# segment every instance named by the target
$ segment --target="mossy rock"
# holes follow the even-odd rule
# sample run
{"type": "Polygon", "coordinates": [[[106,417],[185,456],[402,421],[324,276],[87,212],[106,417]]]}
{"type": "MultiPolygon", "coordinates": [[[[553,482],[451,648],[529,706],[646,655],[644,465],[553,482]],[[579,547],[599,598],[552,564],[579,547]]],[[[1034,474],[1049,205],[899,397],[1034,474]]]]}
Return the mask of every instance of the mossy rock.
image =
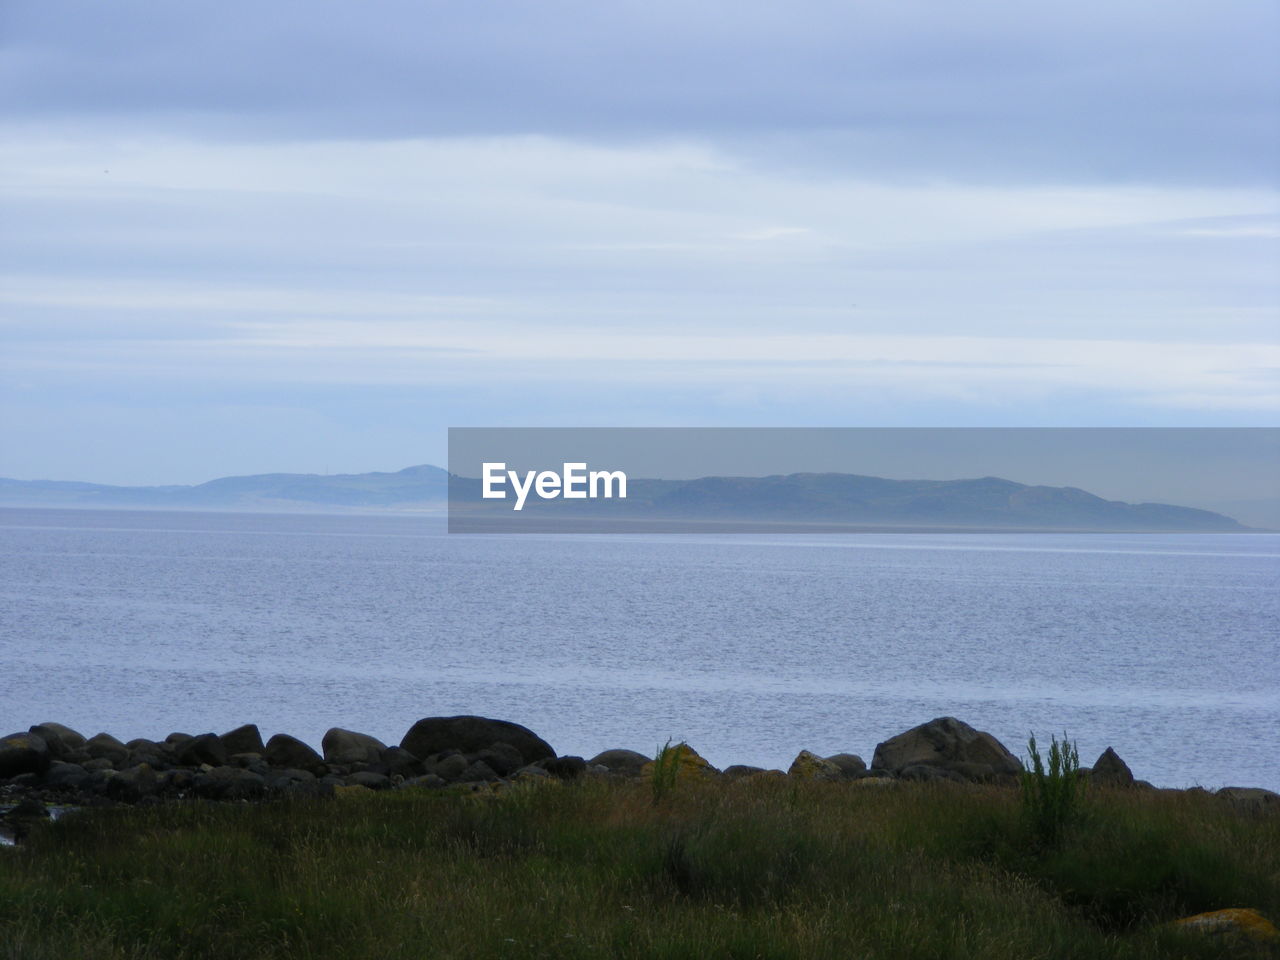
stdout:
{"type": "MultiPolygon", "coordinates": [[[[720,771],[703,758],[689,745],[683,742],[666,748],[658,754],[675,758],[666,762],[674,762],[676,769],[675,777],[676,781],[703,780],[719,775],[720,771]]],[[[640,777],[645,780],[652,780],[657,764],[656,760],[647,762],[640,770],[640,777]]]]}
{"type": "Polygon", "coordinates": [[[1239,939],[1271,944],[1280,944],[1280,933],[1274,925],[1256,910],[1247,908],[1229,908],[1199,914],[1174,921],[1175,927],[1200,933],[1219,939],[1239,939]]]}
{"type": "Polygon", "coordinates": [[[806,750],[801,750],[790,766],[787,772],[788,776],[798,780],[835,782],[845,779],[843,770],[834,763],[806,750]]]}

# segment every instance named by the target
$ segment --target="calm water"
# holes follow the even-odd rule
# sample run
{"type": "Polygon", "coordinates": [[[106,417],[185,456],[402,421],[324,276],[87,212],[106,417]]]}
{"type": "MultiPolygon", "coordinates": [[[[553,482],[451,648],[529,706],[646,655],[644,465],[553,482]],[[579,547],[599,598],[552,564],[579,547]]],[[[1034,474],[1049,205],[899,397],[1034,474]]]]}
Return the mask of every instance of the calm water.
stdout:
{"type": "Polygon", "coordinates": [[[586,755],[617,745],[649,752],[669,737],[686,738],[715,764],[786,765],[799,749],[872,755],[876,742],[937,715],[952,714],[991,732],[1020,754],[1027,733],[1069,732],[1087,763],[1112,744],[1139,776],[1161,785],[1258,785],[1280,790],[1280,535],[932,535],[607,537],[447,536],[437,521],[413,517],[294,516],[5,509],[0,519],[0,734],[49,719],[123,738],[228,729],[248,720],[317,743],[329,725],[349,726],[395,743],[419,716],[474,712],[525,722],[561,752],[586,755]]]}

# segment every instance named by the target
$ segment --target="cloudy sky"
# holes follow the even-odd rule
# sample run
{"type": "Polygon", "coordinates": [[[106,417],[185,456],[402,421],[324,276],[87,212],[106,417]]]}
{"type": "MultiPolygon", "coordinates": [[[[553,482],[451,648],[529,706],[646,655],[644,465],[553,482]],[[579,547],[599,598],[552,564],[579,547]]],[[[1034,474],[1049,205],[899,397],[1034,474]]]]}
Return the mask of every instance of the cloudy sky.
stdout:
{"type": "Polygon", "coordinates": [[[1248,0],[1031,4],[1009,0],[735,1],[243,2],[7,0],[0,8],[0,475],[131,483],[194,482],[229,473],[387,469],[444,460],[447,426],[565,425],[906,426],[1272,426],[1280,424],[1280,6],[1248,0]]]}

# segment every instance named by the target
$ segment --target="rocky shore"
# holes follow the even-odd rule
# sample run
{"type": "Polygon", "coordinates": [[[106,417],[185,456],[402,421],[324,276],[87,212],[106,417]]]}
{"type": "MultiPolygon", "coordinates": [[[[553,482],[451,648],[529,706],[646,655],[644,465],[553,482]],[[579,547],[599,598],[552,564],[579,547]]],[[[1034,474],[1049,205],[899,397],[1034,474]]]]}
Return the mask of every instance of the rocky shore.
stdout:
{"type": "MultiPolygon", "coordinates": [[[[161,740],[136,739],[123,743],[106,732],[87,737],[61,724],[46,721],[0,739],[0,831],[20,838],[24,823],[47,814],[47,807],[146,804],[193,799],[246,802],[288,795],[332,796],[345,791],[403,789],[480,789],[534,779],[572,780],[583,777],[644,778],[652,775],[655,759],[630,749],[608,749],[593,757],[561,756],[532,730],[512,722],[475,716],[427,717],[413,723],[398,745],[390,746],[370,735],[335,727],[324,735],[320,751],[289,734],[277,733],[264,742],[257,726],[250,723],[224,733],[171,733],[161,740]]],[[[718,771],[687,744],[677,745],[672,755],[677,775],[709,778],[786,777],[874,786],[907,781],[1015,784],[1023,770],[1022,762],[994,737],[954,718],[943,716],[878,743],[870,764],[851,752],[822,757],[802,749],[786,772],[737,764],[718,771]]],[[[1094,783],[1137,789],[1156,789],[1135,777],[1122,759],[1109,747],[1090,768],[1080,771],[1094,783]]],[[[1263,789],[1228,787],[1216,792],[1226,800],[1249,809],[1280,809],[1280,795],[1263,789]]]]}

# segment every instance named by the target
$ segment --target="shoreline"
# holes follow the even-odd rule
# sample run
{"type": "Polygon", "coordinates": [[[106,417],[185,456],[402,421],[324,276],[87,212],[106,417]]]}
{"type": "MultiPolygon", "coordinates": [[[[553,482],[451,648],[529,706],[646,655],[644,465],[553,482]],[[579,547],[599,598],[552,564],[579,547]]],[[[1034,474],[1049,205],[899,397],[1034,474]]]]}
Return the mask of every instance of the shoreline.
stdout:
{"type": "MultiPolygon", "coordinates": [[[[609,748],[590,758],[559,754],[531,729],[509,721],[464,715],[423,718],[412,725],[397,745],[389,745],[367,734],[335,727],[325,734],[319,751],[289,734],[277,733],[264,742],[257,725],[246,724],[225,733],[172,733],[159,741],[140,738],[123,743],[105,732],[88,737],[56,722],[42,723],[0,739],[0,822],[40,816],[47,805],[81,807],[123,804],[152,804],[180,800],[258,801],[287,796],[329,797],[348,790],[495,789],[530,780],[652,779],[656,758],[625,748],[609,748]]],[[[763,778],[845,783],[867,787],[911,782],[1017,786],[1024,774],[1023,762],[993,736],[952,717],[939,717],[879,742],[869,762],[852,752],[821,756],[801,748],[786,771],[743,764],[714,768],[688,743],[668,744],[679,766],[707,779],[737,780],[763,778]]],[[[1260,787],[1226,786],[1217,789],[1157,787],[1137,777],[1109,746],[1091,766],[1079,768],[1078,777],[1092,784],[1128,790],[1212,794],[1249,807],[1280,809],[1280,794],[1260,787]]]]}

